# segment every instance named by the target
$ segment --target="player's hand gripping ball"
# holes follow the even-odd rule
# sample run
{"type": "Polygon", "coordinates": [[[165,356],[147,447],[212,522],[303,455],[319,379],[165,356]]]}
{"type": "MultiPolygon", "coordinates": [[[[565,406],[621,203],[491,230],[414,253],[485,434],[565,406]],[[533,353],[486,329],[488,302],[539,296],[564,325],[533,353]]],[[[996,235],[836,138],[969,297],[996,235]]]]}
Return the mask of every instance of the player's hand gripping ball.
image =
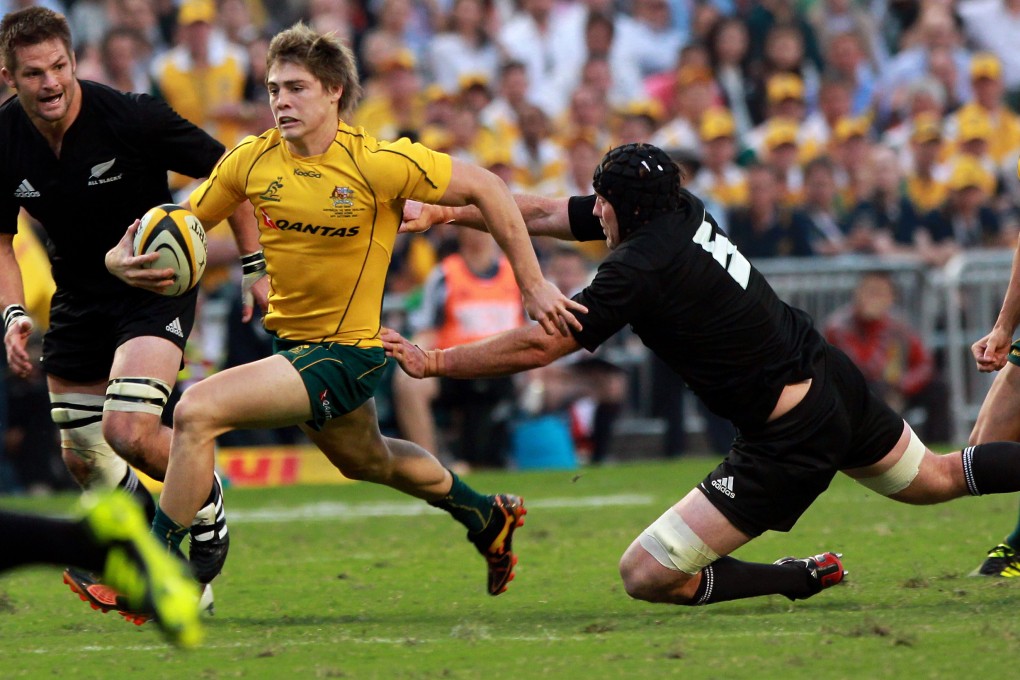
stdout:
{"type": "Polygon", "coordinates": [[[172,269],[174,273],[174,283],[160,291],[165,296],[180,296],[192,289],[198,283],[205,269],[207,258],[207,242],[205,230],[196,215],[176,204],[163,204],[150,209],[141,219],[134,238],[133,248],[135,256],[151,253],[159,253],[159,258],[145,266],[154,269],[172,269]]]}

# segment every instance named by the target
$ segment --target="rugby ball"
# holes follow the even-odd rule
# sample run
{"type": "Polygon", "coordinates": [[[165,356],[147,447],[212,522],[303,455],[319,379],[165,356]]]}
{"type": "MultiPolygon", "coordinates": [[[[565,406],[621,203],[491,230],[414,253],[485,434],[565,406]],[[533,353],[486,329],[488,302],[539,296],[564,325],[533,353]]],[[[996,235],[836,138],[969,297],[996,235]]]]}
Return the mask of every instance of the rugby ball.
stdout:
{"type": "Polygon", "coordinates": [[[160,292],[167,296],[181,296],[196,286],[205,269],[207,258],[206,232],[196,215],[176,204],[163,204],[150,209],[141,219],[134,238],[134,255],[156,253],[160,256],[154,261],[146,265],[146,268],[164,269],[168,268],[174,271],[174,283],[160,292]]]}

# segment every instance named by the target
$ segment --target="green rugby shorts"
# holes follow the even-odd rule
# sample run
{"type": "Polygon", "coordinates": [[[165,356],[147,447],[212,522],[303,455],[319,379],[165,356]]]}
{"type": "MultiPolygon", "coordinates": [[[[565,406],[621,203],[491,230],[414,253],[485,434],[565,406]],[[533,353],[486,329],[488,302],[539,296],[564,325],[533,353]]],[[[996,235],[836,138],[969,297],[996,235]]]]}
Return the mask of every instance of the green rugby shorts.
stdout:
{"type": "Polygon", "coordinates": [[[303,381],[308,394],[313,418],[305,424],[315,430],[320,430],[332,419],[351,412],[373,397],[383,375],[387,359],[383,348],[362,348],[336,343],[305,343],[273,338],[273,352],[285,357],[297,370],[303,381]]]}

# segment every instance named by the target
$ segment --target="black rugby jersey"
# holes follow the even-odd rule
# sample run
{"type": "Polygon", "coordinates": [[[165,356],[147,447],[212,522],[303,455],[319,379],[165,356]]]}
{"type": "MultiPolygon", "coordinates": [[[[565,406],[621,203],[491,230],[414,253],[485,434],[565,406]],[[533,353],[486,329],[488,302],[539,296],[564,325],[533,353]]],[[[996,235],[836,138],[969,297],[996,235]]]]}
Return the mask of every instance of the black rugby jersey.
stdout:
{"type": "Polygon", "coordinates": [[[79,115],[64,135],[59,159],[29,119],[15,96],[0,108],[0,146],[6,159],[0,169],[0,232],[16,233],[19,205],[42,224],[49,238],[54,277],[59,288],[91,295],[118,294],[129,287],[107,272],[104,262],[106,252],[119,241],[128,226],[155,205],[172,201],[167,179],[168,169],[195,178],[207,177],[225,149],[219,142],[175,113],[166,103],[147,95],[126,94],[97,83],[81,80],[82,104],[79,115]]]}
{"type": "MultiPolygon", "coordinates": [[[[573,333],[580,344],[591,351],[628,323],[645,345],[677,372],[713,412],[732,421],[739,429],[758,430],[765,423],[785,385],[813,377],[814,363],[825,344],[808,314],[781,301],[763,277],[731,243],[698,198],[685,191],[683,209],[661,217],[633,232],[604,259],[590,285],[573,298],[588,307],[588,314],[577,314],[584,328],[573,333]]],[[[597,219],[592,214],[594,196],[570,199],[570,227],[577,240],[597,240],[605,237],[597,219]]]]}

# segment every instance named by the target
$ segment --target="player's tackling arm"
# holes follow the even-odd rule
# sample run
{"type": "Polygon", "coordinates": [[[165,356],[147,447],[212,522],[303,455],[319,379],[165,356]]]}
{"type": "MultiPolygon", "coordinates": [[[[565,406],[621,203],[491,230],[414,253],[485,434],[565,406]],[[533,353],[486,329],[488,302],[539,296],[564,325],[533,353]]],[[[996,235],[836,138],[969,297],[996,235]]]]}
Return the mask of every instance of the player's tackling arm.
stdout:
{"type": "Polygon", "coordinates": [[[999,370],[1005,365],[1012,340],[1012,335],[1020,322],[1020,240],[1019,238],[1014,252],[1010,279],[1001,309],[992,330],[985,336],[972,345],[972,352],[980,371],[987,372],[999,370]]]}
{"type": "MultiPolygon", "coordinates": [[[[513,198],[524,219],[528,232],[532,236],[547,236],[563,240],[576,240],[569,226],[568,198],[551,198],[526,194],[513,194],[513,198]]],[[[435,224],[450,222],[483,231],[489,230],[480,211],[474,206],[441,206],[422,204],[416,201],[408,201],[405,206],[404,215],[401,231],[416,233],[425,231],[435,224]]]]}
{"type": "Polygon", "coordinates": [[[523,219],[505,183],[494,174],[477,166],[453,159],[451,181],[439,203],[443,205],[461,206],[469,204],[477,207],[494,238],[509,260],[529,314],[549,334],[557,331],[566,336],[570,327],[580,330],[580,324],[571,310],[586,312],[580,304],[566,297],[552,284],[543,277],[523,219]]]}
{"type": "Polygon", "coordinates": [[[540,327],[532,325],[503,332],[478,341],[445,349],[422,350],[391,329],[384,329],[380,336],[387,355],[397,360],[403,370],[412,377],[418,378],[436,376],[467,378],[501,377],[544,366],[582,347],[572,335],[545,334],[540,327]]]}

